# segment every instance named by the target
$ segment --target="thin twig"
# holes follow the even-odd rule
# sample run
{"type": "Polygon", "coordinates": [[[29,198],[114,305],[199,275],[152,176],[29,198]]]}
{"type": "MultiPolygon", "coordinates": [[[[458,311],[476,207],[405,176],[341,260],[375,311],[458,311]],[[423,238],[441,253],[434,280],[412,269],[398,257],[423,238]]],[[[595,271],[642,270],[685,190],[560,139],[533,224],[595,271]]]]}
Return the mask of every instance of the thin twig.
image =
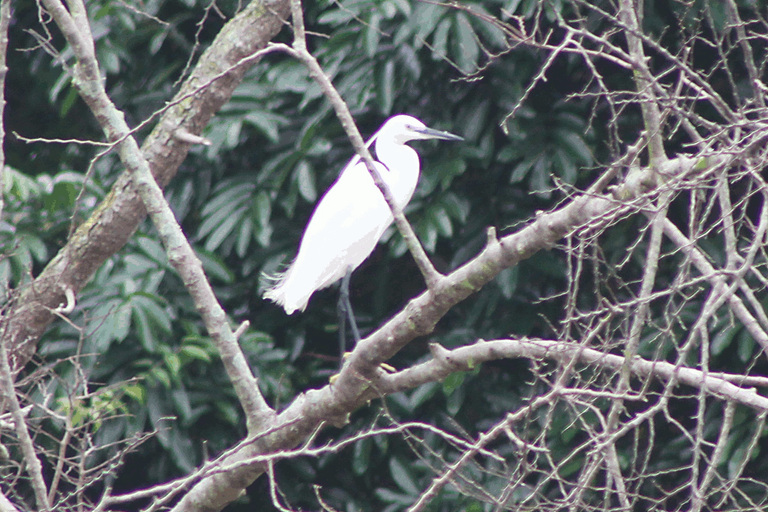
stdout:
{"type": "Polygon", "coordinates": [[[8,70],[7,63],[8,33],[11,15],[10,0],[2,0],[0,3],[0,220],[3,216],[4,204],[5,164],[5,153],[4,149],[5,135],[4,112],[6,103],[5,94],[5,82],[8,70]]]}

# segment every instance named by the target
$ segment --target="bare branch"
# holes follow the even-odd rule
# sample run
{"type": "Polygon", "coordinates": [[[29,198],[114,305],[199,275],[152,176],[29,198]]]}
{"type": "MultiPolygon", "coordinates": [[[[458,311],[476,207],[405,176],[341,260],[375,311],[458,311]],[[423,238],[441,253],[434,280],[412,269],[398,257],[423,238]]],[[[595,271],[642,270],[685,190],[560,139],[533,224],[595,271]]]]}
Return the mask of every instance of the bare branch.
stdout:
{"type": "Polygon", "coordinates": [[[46,485],[43,477],[42,466],[31,437],[15,389],[6,346],[8,338],[4,337],[0,342],[0,377],[3,389],[8,391],[3,395],[2,408],[10,410],[14,425],[16,434],[20,444],[27,470],[30,476],[38,508],[45,511],[51,510],[51,505],[48,499],[46,485]]]}
{"type": "MultiPolygon", "coordinates": [[[[578,344],[560,342],[552,340],[523,339],[481,340],[474,344],[450,350],[448,356],[449,365],[434,359],[397,373],[384,376],[376,382],[376,387],[379,392],[388,394],[412,388],[421,384],[443,379],[452,372],[470,370],[477,364],[503,358],[524,358],[534,360],[550,359],[567,362],[575,359],[578,363],[618,371],[623,367],[627,359],[622,356],[610,354],[578,344]]],[[[635,356],[629,364],[631,374],[644,377],[654,377],[666,381],[674,378],[680,383],[704,390],[712,396],[725,398],[759,411],[768,411],[768,399],[757,393],[755,389],[742,388],[739,380],[744,377],[737,375],[725,377],[721,374],[712,374],[696,369],[659,361],[651,361],[635,356]]]]}

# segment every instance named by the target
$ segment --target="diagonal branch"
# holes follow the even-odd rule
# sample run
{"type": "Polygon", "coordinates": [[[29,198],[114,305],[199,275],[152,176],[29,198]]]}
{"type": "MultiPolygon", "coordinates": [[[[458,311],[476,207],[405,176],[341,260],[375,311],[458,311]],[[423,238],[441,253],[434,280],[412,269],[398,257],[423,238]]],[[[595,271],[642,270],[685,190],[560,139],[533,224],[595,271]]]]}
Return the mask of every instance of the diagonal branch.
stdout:
{"type": "Polygon", "coordinates": [[[638,15],[633,4],[632,0],[620,0],[619,17],[629,28],[625,32],[630,54],[633,60],[635,78],[638,91],[642,96],[647,96],[647,101],[641,101],[641,106],[645,128],[649,138],[650,164],[655,167],[665,160],[665,154],[662,136],[662,125],[661,116],[653,88],[654,78],[648,67],[648,62],[643,50],[642,40],[636,35],[641,32],[639,25],[638,15]]]}
{"type": "Polygon", "coordinates": [[[0,340],[0,387],[11,391],[4,394],[0,403],[1,407],[10,411],[14,426],[28,474],[29,474],[37,505],[40,510],[47,511],[51,510],[50,504],[48,500],[46,484],[43,475],[43,468],[36,452],[35,446],[26,423],[26,419],[23,413],[15,390],[11,368],[9,364],[6,343],[0,340]]]}

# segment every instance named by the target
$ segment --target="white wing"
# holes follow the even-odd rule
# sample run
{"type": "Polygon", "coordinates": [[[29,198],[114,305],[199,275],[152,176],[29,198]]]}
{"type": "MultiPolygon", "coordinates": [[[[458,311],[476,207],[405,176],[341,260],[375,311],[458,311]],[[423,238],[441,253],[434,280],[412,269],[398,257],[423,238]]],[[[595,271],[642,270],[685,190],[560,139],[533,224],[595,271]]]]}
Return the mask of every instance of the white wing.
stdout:
{"type": "MultiPolygon", "coordinates": [[[[267,291],[264,296],[283,306],[288,314],[305,308],[310,297],[315,290],[327,287],[342,277],[350,267],[354,269],[370,255],[384,231],[394,219],[381,193],[375,185],[364,164],[357,159],[353,159],[334,185],[326,193],[317,206],[305,230],[296,259],[274,287],[267,291]]],[[[377,168],[382,176],[388,173],[387,168],[377,162],[377,168]]]]}

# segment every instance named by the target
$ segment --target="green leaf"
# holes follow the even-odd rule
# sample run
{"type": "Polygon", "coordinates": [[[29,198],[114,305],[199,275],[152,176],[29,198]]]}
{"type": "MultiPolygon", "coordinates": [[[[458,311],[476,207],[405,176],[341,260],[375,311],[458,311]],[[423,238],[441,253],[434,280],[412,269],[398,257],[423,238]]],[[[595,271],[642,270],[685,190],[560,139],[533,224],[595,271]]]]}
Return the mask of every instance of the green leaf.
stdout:
{"type": "Polygon", "coordinates": [[[10,167],[6,167],[4,173],[4,186],[5,194],[11,194],[21,201],[26,203],[32,196],[37,196],[42,192],[41,188],[35,180],[23,173],[10,167]]]}
{"type": "Polygon", "coordinates": [[[730,346],[733,339],[740,330],[731,325],[727,325],[724,329],[722,329],[713,336],[710,342],[710,351],[713,356],[718,356],[722,354],[724,350],[730,346]]]}
{"type": "Polygon", "coordinates": [[[420,386],[413,390],[408,396],[407,406],[411,412],[415,411],[430,399],[440,387],[439,383],[435,382],[431,382],[420,386]]]}
{"type": "Polygon", "coordinates": [[[167,258],[165,250],[162,244],[157,239],[142,235],[137,235],[135,239],[142,251],[154,261],[154,262],[164,266],[167,265],[167,258]]]}
{"type": "Polygon", "coordinates": [[[513,171],[511,175],[509,180],[510,184],[514,184],[519,182],[523,180],[530,171],[533,166],[538,162],[538,159],[534,157],[529,157],[513,167],[513,171]]]}
{"type": "MultiPolygon", "coordinates": [[[[104,298],[90,313],[90,322],[87,327],[86,332],[86,338],[92,347],[87,347],[94,352],[101,353],[106,352],[113,340],[122,341],[127,336],[128,330],[123,324],[120,315],[114,315],[123,305],[123,301],[118,298],[104,298]]],[[[131,308],[127,306],[128,315],[131,311],[131,308]]]]}
{"type": "MultiPolygon", "coordinates": [[[[205,204],[200,214],[206,218],[213,216],[223,211],[228,212],[238,207],[249,199],[252,194],[254,189],[254,185],[249,183],[243,183],[236,181],[226,181],[219,186],[214,192],[213,198],[205,204]]],[[[211,230],[201,230],[204,234],[211,230]]]]}
{"type": "Polygon", "coordinates": [[[455,392],[461,385],[464,381],[466,377],[466,372],[454,372],[446,377],[443,383],[443,391],[446,396],[449,396],[455,392]]]}
{"type": "Polygon", "coordinates": [[[166,333],[170,333],[172,329],[171,324],[171,319],[165,307],[165,303],[160,297],[144,292],[140,292],[133,295],[130,300],[133,307],[139,307],[145,310],[147,314],[147,318],[166,333]]]}
{"type": "Polygon", "coordinates": [[[443,19],[438,25],[435,31],[432,45],[433,49],[432,56],[433,60],[444,59],[447,55],[448,36],[451,26],[451,19],[443,19]]]}
{"type": "MultiPolygon", "coordinates": [[[[204,246],[207,251],[215,251],[234,230],[237,224],[242,223],[248,209],[247,205],[243,205],[233,211],[229,212],[229,216],[221,219],[221,221],[216,228],[207,238],[204,246]]],[[[216,219],[221,218],[217,214],[216,219]]]]}
{"type": "Polygon", "coordinates": [[[454,25],[457,42],[456,62],[463,73],[470,74],[476,71],[479,65],[480,48],[477,41],[477,37],[466,15],[460,12],[456,16],[456,22],[454,25]]]}
{"type": "Polygon", "coordinates": [[[131,325],[131,318],[132,312],[130,304],[124,303],[119,306],[114,313],[111,319],[112,338],[118,341],[122,341],[126,339],[130,331],[131,325]]]}
{"type": "Polygon", "coordinates": [[[227,125],[225,143],[225,147],[229,149],[236,147],[238,144],[240,139],[240,135],[242,130],[243,120],[238,118],[228,120],[227,125]]]}
{"type": "Polygon", "coordinates": [[[0,300],[6,301],[8,297],[9,286],[11,275],[11,270],[10,261],[7,259],[0,259],[0,300]]]}
{"type": "Polygon", "coordinates": [[[240,412],[238,408],[231,403],[224,401],[217,401],[213,404],[222,420],[232,426],[238,426],[240,423],[240,412]]]}
{"type": "Polygon", "coordinates": [[[427,252],[433,253],[435,249],[438,237],[438,232],[434,223],[426,219],[419,223],[419,227],[418,231],[419,237],[424,247],[427,252]]]}
{"type": "MultiPolygon", "coordinates": [[[[252,218],[248,216],[245,216],[240,223],[237,235],[235,249],[237,254],[240,258],[244,258],[250,245],[254,224],[252,218]]],[[[263,247],[267,246],[269,242],[269,235],[271,235],[271,230],[260,229],[259,237],[256,239],[263,247]],[[264,231],[266,231],[266,242],[262,236],[261,236],[264,231]]]]}
{"type": "Polygon", "coordinates": [[[402,494],[394,492],[388,489],[378,488],[375,492],[376,497],[383,501],[387,503],[394,503],[406,506],[414,502],[414,496],[407,494],[402,494]]]}
{"type": "MultiPolygon", "coordinates": [[[[412,15],[412,10],[411,3],[407,0],[391,0],[384,5],[392,4],[398,10],[407,18],[412,15]]],[[[392,12],[390,17],[394,17],[396,13],[392,12]]]]}
{"type": "Polygon", "coordinates": [[[196,249],[196,253],[202,264],[206,274],[213,278],[217,279],[226,284],[234,282],[234,274],[227,266],[222,259],[215,254],[198,248],[196,249]]]}
{"type": "Polygon", "coordinates": [[[268,225],[270,220],[272,203],[269,196],[266,191],[260,190],[254,199],[254,203],[255,209],[259,223],[259,225],[264,226],[268,225]]]}
{"type": "Polygon", "coordinates": [[[451,192],[444,194],[441,198],[440,203],[451,218],[456,219],[462,224],[466,222],[470,212],[471,205],[467,200],[462,198],[451,192]]]}
{"type": "Polygon", "coordinates": [[[416,81],[422,76],[422,66],[418,56],[415,51],[411,46],[403,45],[398,48],[398,63],[401,64],[401,69],[408,73],[410,80],[416,81]]]}
{"type": "Polygon", "coordinates": [[[555,137],[564,148],[576,159],[584,165],[588,165],[592,163],[593,159],[591,150],[584,140],[579,134],[569,130],[557,130],[555,133],[555,137]]]}
{"type": "Polygon", "coordinates": [[[533,167],[530,178],[530,186],[533,191],[540,193],[547,193],[547,190],[551,182],[550,177],[550,170],[551,162],[548,155],[540,155],[533,167]]]}
{"type": "Polygon", "coordinates": [[[431,208],[429,213],[440,235],[450,238],[453,234],[453,230],[450,218],[446,210],[439,204],[432,208],[431,208]]]}
{"type": "Polygon", "coordinates": [[[497,276],[495,280],[504,298],[508,300],[512,298],[516,289],[518,284],[519,266],[512,267],[503,269],[497,276]]]}
{"type": "Polygon", "coordinates": [[[380,29],[381,15],[377,12],[373,12],[369,18],[368,23],[365,27],[365,51],[368,58],[373,58],[376,54],[378,48],[381,30],[380,29]]]}
{"type": "Polygon", "coordinates": [[[336,26],[347,22],[353,19],[353,14],[345,9],[335,9],[325,13],[318,17],[317,22],[320,24],[331,25],[336,26]]]}
{"type": "Polygon", "coordinates": [[[415,5],[412,21],[416,28],[415,39],[414,44],[417,48],[421,46],[421,41],[425,40],[432,33],[445,12],[447,8],[441,4],[420,2],[415,5]]]}
{"type": "Polygon", "coordinates": [[[149,50],[151,55],[156,55],[160,50],[167,37],[171,30],[167,29],[165,30],[159,30],[150,40],[149,46],[149,50]]]}
{"type": "Polygon", "coordinates": [[[30,233],[20,233],[16,240],[17,240],[17,248],[23,247],[23,250],[28,252],[32,259],[38,262],[42,263],[48,260],[48,251],[46,246],[42,239],[30,233]]]}
{"type": "Polygon", "coordinates": [[[136,384],[128,384],[120,387],[120,389],[125,393],[125,395],[131,398],[140,404],[145,404],[146,400],[146,390],[143,386],[136,384]]]}
{"type": "Polygon", "coordinates": [[[466,395],[466,386],[460,386],[455,387],[452,393],[447,396],[446,405],[446,409],[448,413],[452,416],[456,416],[459,412],[464,403],[466,395]]]}
{"type": "MultiPolygon", "coordinates": [[[[61,118],[66,117],[72,107],[79,98],[77,90],[73,87],[68,87],[65,97],[61,103],[60,114],[61,118]]],[[[69,79],[66,80],[69,82],[69,79]]]]}
{"type": "Polygon", "coordinates": [[[158,367],[151,367],[148,373],[148,377],[152,383],[156,383],[162,385],[166,389],[170,389],[172,384],[171,378],[166,370],[162,368],[158,367]]]}
{"type": "Polygon", "coordinates": [[[746,363],[752,359],[755,349],[755,341],[754,339],[747,329],[740,329],[740,334],[738,337],[738,355],[740,360],[744,363],[746,363]]]}
{"type": "Polygon", "coordinates": [[[385,64],[379,84],[379,102],[382,113],[389,115],[393,109],[395,81],[395,62],[389,59],[385,64]]]}
{"type": "Polygon", "coordinates": [[[206,362],[210,362],[211,358],[207,351],[203,348],[196,345],[186,344],[181,347],[180,351],[180,355],[188,358],[192,360],[198,360],[206,362]]]}
{"type": "Polygon", "coordinates": [[[155,352],[157,345],[150,321],[146,310],[141,307],[136,307],[132,302],[132,316],[133,324],[136,329],[136,334],[143,348],[147,351],[151,353],[155,352]]]}
{"type": "Polygon", "coordinates": [[[554,156],[557,166],[560,170],[559,174],[565,183],[574,184],[577,178],[577,167],[573,159],[561,149],[559,147],[554,156]]]}
{"type": "MultiPolygon", "coordinates": [[[[483,34],[488,41],[494,46],[498,48],[504,48],[507,44],[507,39],[503,31],[495,23],[485,22],[479,22],[474,24],[483,34]]],[[[475,21],[482,20],[484,16],[489,19],[495,17],[481,4],[472,4],[472,10],[476,17],[475,21]]]]}
{"type": "Polygon", "coordinates": [[[352,462],[352,468],[354,473],[359,476],[365,474],[365,472],[369,470],[370,459],[373,443],[368,439],[361,439],[354,444],[352,462]]]}
{"type": "Polygon", "coordinates": [[[241,218],[244,214],[244,208],[247,208],[250,194],[242,190],[229,190],[217,196],[215,200],[209,203],[203,208],[202,215],[204,219],[197,232],[197,238],[200,239],[205,237],[219,228],[224,224],[228,223],[233,215],[239,215],[241,218]],[[222,199],[228,199],[223,202],[222,199]]]}
{"type": "Polygon", "coordinates": [[[314,203],[317,199],[317,193],[315,181],[315,175],[308,161],[306,160],[301,160],[298,164],[296,170],[297,183],[299,192],[304,199],[310,203],[314,203]]]}
{"type": "Polygon", "coordinates": [[[393,479],[400,489],[408,495],[415,497],[419,495],[419,489],[413,476],[410,471],[409,467],[401,462],[397,457],[392,457],[389,462],[390,473],[393,479]]]}
{"type": "Polygon", "coordinates": [[[179,355],[173,352],[166,350],[163,353],[163,360],[166,367],[169,371],[169,374],[173,380],[178,380],[181,367],[181,361],[179,355]]]}
{"type": "Polygon", "coordinates": [[[281,125],[287,124],[287,123],[284,117],[276,115],[270,112],[260,111],[252,111],[244,116],[243,120],[256,128],[272,142],[276,144],[279,140],[279,129],[281,125]]]}
{"type": "Polygon", "coordinates": [[[326,155],[332,148],[332,144],[328,139],[321,136],[315,132],[316,136],[311,140],[306,150],[306,154],[309,156],[319,156],[326,155]]]}

